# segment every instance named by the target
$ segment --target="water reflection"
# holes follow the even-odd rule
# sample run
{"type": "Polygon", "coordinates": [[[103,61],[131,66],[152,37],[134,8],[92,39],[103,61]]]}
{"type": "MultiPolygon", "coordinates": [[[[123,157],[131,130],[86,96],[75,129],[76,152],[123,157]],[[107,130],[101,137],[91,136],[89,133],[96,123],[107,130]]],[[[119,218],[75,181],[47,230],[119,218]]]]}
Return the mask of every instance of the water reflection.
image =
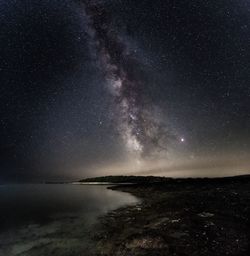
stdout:
{"type": "Polygon", "coordinates": [[[129,194],[121,192],[109,190],[104,186],[61,185],[6,185],[0,186],[0,203],[1,207],[0,218],[0,256],[27,255],[47,255],[56,250],[56,255],[68,255],[74,253],[79,253],[92,246],[89,239],[92,230],[92,226],[96,221],[97,217],[109,211],[128,204],[138,203],[138,201],[135,197],[129,194]]]}

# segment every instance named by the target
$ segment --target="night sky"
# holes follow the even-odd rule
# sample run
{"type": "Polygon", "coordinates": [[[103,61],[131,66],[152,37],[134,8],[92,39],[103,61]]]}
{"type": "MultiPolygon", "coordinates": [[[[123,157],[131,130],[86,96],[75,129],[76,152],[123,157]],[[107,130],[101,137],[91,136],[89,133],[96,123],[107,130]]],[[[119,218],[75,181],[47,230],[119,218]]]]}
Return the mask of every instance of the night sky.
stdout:
{"type": "Polygon", "coordinates": [[[250,6],[250,2],[245,0],[145,0],[141,1],[129,0],[21,0],[1,0],[0,5],[0,181],[36,181],[58,179],[76,179],[88,176],[112,174],[122,174],[180,176],[218,176],[250,173],[250,6]]]}

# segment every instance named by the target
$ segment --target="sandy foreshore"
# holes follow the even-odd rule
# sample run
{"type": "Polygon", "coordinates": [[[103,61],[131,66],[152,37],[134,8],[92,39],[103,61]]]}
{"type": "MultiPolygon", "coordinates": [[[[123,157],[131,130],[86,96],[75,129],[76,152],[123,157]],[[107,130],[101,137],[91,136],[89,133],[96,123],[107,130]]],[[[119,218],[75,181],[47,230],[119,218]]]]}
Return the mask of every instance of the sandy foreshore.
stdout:
{"type": "Polygon", "coordinates": [[[250,211],[250,177],[235,178],[217,179],[199,179],[177,180],[148,184],[126,185],[111,187],[111,189],[129,192],[138,197],[142,200],[140,204],[135,205],[118,209],[101,218],[96,231],[93,235],[93,239],[97,242],[98,255],[105,255],[109,256],[146,255],[154,256],[161,255],[195,256],[238,255],[250,255],[250,225],[249,221],[250,211]]]}

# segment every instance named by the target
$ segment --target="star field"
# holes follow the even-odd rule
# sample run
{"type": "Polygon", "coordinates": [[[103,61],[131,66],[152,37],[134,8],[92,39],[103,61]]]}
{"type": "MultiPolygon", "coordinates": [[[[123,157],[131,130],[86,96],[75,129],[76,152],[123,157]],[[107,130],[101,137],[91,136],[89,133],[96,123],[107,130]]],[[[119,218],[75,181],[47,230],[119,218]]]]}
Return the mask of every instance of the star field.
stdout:
{"type": "Polygon", "coordinates": [[[142,1],[124,0],[119,1],[55,0],[46,1],[26,0],[22,1],[6,0],[0,2],[0,153],[0,181],[11,180],[32,180],[70,178],[79,178],[85,176],[125,173],[186,176],[191,175],[206,176],[248,173],[250,168],[248,161],[250,150],[250,72],[250,3],[242,0],[203,1],[147,0],[142,1]]]}

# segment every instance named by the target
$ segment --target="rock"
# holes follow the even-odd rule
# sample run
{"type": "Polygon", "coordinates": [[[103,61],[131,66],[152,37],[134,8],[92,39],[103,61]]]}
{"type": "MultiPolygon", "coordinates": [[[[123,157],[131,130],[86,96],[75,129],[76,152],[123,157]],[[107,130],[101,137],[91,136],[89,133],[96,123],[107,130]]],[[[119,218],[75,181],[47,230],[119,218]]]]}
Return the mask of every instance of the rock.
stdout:
{"type": "Polygon", "coordinates": [[[203,213],[200,213],[197,215],[203,218],[207,218],[212,217],[215,215],[213,213],[205,212],[201,212],[203,213]]]}
{"type": "Polygon", "coordinates": [[[171,220],[171,223],[176,223],[180,222],[181,219],[175,219],[171,220]]]}
{"type": "Polygon", "coordinates": [[[126,248],[131,249],[137,248],[146,249],[158,249],[167,248],[168,246],[165,242],[161,237],[155,237],[145,236],[147,237],[143,237],[135,238],[132,240],[126,243],[126,248]]]}
{"type": "Polygon", "coordinates": [[[178,231],[171,233],[169,235],[170,237],[178,239],[183,237],[184,236],[188,236],[188,234],[184,232],[176,232],[178,231]]]}
{"type": "Polygon", "coordinates": [[[154,228],[152,229],[158,228],[165,225],[169,222],[169,218],[167,217],[162,217],[164,218],[159,218],[155,220],[148,225],[146,226],[152,228],[154,228]]]}

